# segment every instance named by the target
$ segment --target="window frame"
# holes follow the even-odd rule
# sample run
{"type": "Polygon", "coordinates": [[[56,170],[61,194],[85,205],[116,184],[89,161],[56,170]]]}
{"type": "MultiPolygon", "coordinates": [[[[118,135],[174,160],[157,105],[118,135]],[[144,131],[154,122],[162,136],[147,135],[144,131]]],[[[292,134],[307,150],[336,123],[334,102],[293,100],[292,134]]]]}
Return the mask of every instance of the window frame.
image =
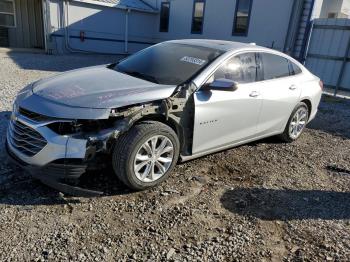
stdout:
{"type": "Polygon", "coordinates": [[[291,77],[297,76],[303,73],[303,70],[296,64],[287,57],[272,52],[262,51],[257,51],[258,55],[259,55],[261,70],[261,81],[266,82],[264,81],[269,81],[278,80],[291,77]],[[276,78],[268,79],[263,79],[265,78],[264,73],[265,75],[264,66],[264,62],[262,57],[261,54],[266,54],[273,55],[278,57],[283,58],[287,60],[288,66],[289,75],[276,78]],[[292,68],[292,64],[294,64],[299,68],[301,72],[297,74],[294,74],[294,70],[292,68]]]}
{"type": "Polygon", "coordinates": [[[262,74],[263,74],[261,66],[262,61],[259,55],[259,51],[253,50],[249,51],[242,51],[231,55],[225,59],[216,67],[213,70],[201,85],[200,89],[203,85],[207,84],[210,79],[214,77],[215,73],[227,62],[235,57],[239,56],[253,53],[255,56],[255,60],[257,67],[256,81],[252,82],[244,83],[237,83],[240,85],[246,85],[258,83],[264,81],[262,78],[262,74]]]}
{"type": "MultiPolygon", "coordinates": [[[[284,58],[298,66],[301,71],[301,74],[286,76],[289,77],[295,77],[300,75],[304,73],[303,67],[301,66],[288,56],[281,54],[276,54],[272,49],[270,53],[268,50],[254,49],[250,50],[241,50],[232,52],[228,52],[221,55],[221,59],[219,56],[215,62],[214,60],[212,65],[208,65],[206,69],[203,69],[203,71],[192,79],[196,86],[197,86],[196,91],[200,91],[205,84],[207,84],[210,79],[220,67],[224,63],[235,56],[247,53],[256,53],[256,59],[258,67],[258,80],[252,84],[263,83],[269,81],[278,80],[282,78],[266,80],[263,79],[263,66],[262,62],[261,53],[266,53],[276,55],[284,58]]],[[[244,85],[247,83],[241,83],[238,85],[244,85]]]]}
{"type": "Polygon", "coordinates": [[[206,5],[206,0],[194,0],[193,3],[192,15],[191,26],[191,34],[203,34],[204,22],[205,13],[206,5]],[[201,30],[199,31],[194,31],[193,27],[194,23],[195,13],[195,9],[196,3],[203,3],[203,8],[202,23],[201,30]]]}
{"type": "Polygon", "coordinates": [[[290,73],[291,75],[289,76],[296,76],[300,74],[302,74],[303,70],[295,63],[289,59],[288,60],[290,69],[290,73]],[[296,73],[293,66],[294,66],[298,69],[299,69],[300,72],[296,73]]]}
{"type": "Polygon", "coordinates": [[[170,14],[171,2],[167,1],[163,1],[162,3],[161,1],[160,15],[159,28],[159,32],[165,33],[169,32],[169,26],[170,18],[170,14]],[[162,30],[162,13],[163,7],[164,5],[168,5],[168,9],[169,11],[167,19],[167,27],[166,31],[164,30],[162,30]]]}
{"type": "Polygon", "coordinates": [[[253,4],[253,0],[249,0],[250,2],[248,14],[247,29],[245,33],[241,33],[235,32],[236,27],[237,23],[237,18],[239,3],[239,1],[243,1],[241,0],[236,0],[236,5],[234,15],[233,25],[232,30],[232,36],[238,36],[247,37],[249,32],[250,21],[252,9],[253,4]]]}
{"type": "Polygon", "coordinates": [[[11,26],[5,25],[0,25],[1,27],[10,28],[16,28],[17,26],[16,13],[16,9],[15,0],[4,0],[4,2],[12,2],[13,6],[13,13],[7,12],[1,12],[0,10],[0,14],[8,15],[12,15],[13,17],[14,23],[13,27],[11,24],[11,26]]]}

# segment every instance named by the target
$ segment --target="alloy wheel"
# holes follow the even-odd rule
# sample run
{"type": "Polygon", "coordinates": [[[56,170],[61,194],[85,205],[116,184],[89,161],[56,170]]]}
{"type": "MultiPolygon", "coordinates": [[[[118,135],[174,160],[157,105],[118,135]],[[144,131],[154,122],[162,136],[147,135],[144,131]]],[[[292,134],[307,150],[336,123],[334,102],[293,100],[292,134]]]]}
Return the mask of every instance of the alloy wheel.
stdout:
{"type": "Polygon", "coordinates": [[[173,144],[170,139],[165,136],[161,135],[157,135],[150,138],[144,143],[141,146],[138,150],[135,156],[134,163],[134,171],[136,176],[140,181],[145,182],[153,182],[157,180],[163,176],[167,172],[171,165],[173,161],[174,152],[174,148],[173,144]]]}
{"type": "Polygon", "coordinates": [[[300,107],[295,113],[290,123],[289,128],[289,134],[292,139],[294,139],[298,138],[304,129],[307,123],[308,117],[308,110],[304,107],[300,107]]]}

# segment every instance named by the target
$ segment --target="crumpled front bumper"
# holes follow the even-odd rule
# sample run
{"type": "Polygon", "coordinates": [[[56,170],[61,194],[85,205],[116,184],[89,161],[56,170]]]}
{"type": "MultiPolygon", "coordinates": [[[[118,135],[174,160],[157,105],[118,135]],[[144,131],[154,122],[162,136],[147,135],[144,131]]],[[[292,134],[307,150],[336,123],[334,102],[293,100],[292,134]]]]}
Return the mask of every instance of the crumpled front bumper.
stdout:
{"type": "Polygon", "coordinates": [[[75,165],[59,164],[51,163],[46,165],[42,167],[34,166],[24,162],[15,155],[11,150],[7,141],[6,142],[6,151],[10,161],[16,165],[29,172],[31,176],[39,180],[43,183],[59,191],[70,195],[86,197],[98,196],[103,194],[103,192],[86,189],[71,185],[65,182],[72,179],[78,179],[86,171],[87,165],[75,165]]]}
{"type": "Polygon", "coordinates": [[[45,139],[47,143],[39,152],[32,156],[28,156],[19,150],[11,143],[12,139],[11,134],[11,130],[9,127],[7,133],[7,138],[9,149],[20,159],[24,162],[31,165],[42,167],[56,160],[61,159],[73,158],[76,159],[84,159],[86,154],[86,150],[87,140],[81,139],[76,139],[69,136],[65,136],[59,135],[54,132],[48,127],[47,128],[47,123],[38,123],[31,120],[19,114],[13,114],[10,121],[13,123],[16,121],[30,128],[35,131],[39,134],[45,139]]]}
{"type": "MultiPolygon", "coordinates": [[[[7,132],[6,141],[6,150],[10,160],[27,171],[33,176],[49,186],[67,194],[83,196],[90,196],[101,195],[102,192],[88,190],[67,184],[67,181],[77,181],[82,174],[86,172],[88,165],[86,160],[89,153],[87,146],[87,140],[81,139],[76,139],[69,136],[58,135],[42,123],[38,123],[18,114],[11,117],[11,122],[7,132]],[[19,139],[13,135],[14,131],[10,125],[16,121],[30,128],[39,134],[45,139],[47,143],[40,151],[33,155],[29,155],[21,149],[19,139]]],[[[26,135],[24,131],[22,137],[26,135]]]]}

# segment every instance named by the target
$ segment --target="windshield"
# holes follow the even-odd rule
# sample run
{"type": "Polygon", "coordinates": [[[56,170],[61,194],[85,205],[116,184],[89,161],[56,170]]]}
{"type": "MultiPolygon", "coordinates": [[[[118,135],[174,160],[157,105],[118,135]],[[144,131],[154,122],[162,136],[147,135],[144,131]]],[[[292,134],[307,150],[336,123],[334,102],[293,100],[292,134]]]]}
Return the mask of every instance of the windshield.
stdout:
{"type": "Polygon", "coordinates": [[[131,56],[122,61],[114,67],[114,70],[147,80],[155,83],[169,85],[178,85],[190,79],[224,52],[209,48],[176,43],[163,43],[146,49],[131,56]]]}

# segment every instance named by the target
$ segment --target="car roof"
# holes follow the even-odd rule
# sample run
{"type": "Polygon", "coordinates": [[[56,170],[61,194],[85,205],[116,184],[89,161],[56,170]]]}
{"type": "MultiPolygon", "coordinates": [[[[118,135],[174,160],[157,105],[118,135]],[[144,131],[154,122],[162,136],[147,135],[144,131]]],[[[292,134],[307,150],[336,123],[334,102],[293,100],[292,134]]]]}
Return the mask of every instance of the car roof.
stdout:
{"type": "Polygon", "coordinates": [[[266,48],[252,44],[230,41],[219,40],[201,39],[185,39],[181,40],[175,40],[167,41],[173,43],[186,44],[195,46],[211,48],[227,52],[228,51],[230,51],[242,49],[257,49],[268,50],[266,48]]]}
{"type": "Polygon", "coordinates": [[[220,40],[202,39],[183,39],[179,40],[171,40],[166,42],[184,44],[201,47],[212,48],[220,51],[227,52],[241,51],[242,50],[247,51],[251,50],[257,52],[264,52],[271,53],[282,56],[292,61],[298,65],[298,66],[303,67],[301,63],[292,57],[288,56],[288,55],[277,50],[264,47],[257,45],[254,43],[246,43],[231,41],[220,40]]]}

